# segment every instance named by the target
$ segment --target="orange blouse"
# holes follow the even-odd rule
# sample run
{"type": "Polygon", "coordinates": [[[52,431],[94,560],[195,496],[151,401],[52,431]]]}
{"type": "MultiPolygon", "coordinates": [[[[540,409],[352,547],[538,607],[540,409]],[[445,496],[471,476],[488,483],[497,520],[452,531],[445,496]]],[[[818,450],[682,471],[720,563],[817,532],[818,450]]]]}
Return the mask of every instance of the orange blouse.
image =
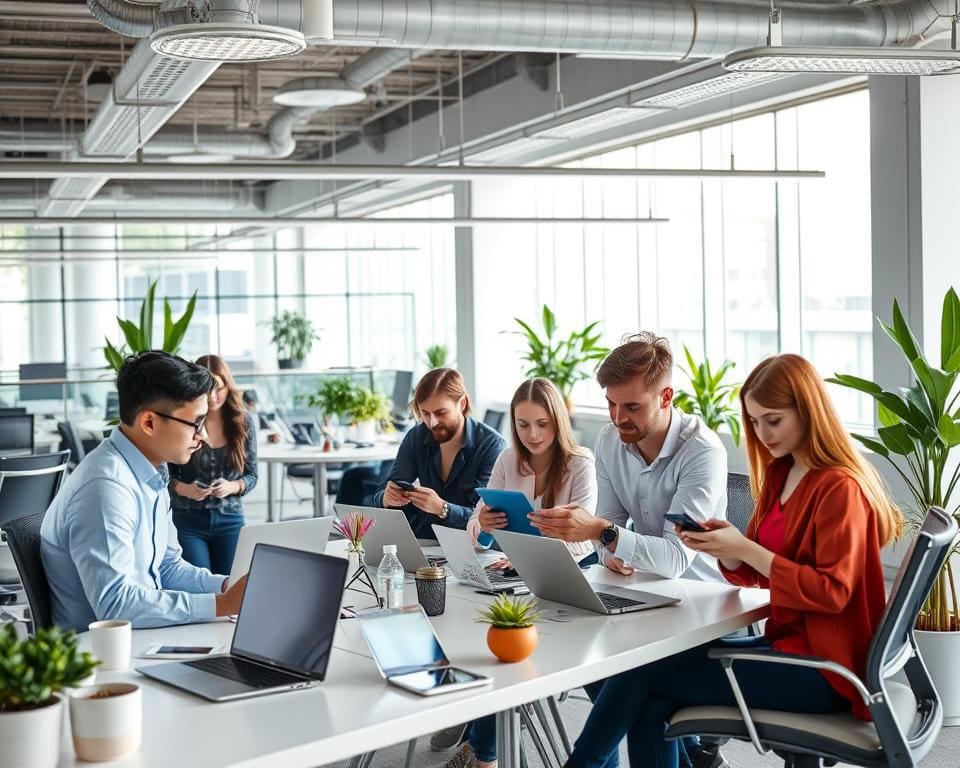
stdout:
{"type": "MultiPolygon", "coordinates": [[[[774,556],[769,581],[771,593],[771,612],[764,635],[774,647],[789,652],[805,652],[837,662],[862,677],[865,673],[866,655],[886,603],[877,518],[855,479],[841,469],[809,470],[792,493],[784,511],[786,523],[783,549],[774,556]]],[[[755,513],[747,529],[747,536],[756,541],[759,523],[778,497],[793,461],[789,456],[771,462],[755,513]]],[[[851,684],[836,675],[824,673],[830,684],[852,703],[854,715],[869,721],[870,713],[851,684]]],[[[729,582],[743,586],[766,586],[767,579],[745,563],[735,571],[720,568],[729,582]]]]}

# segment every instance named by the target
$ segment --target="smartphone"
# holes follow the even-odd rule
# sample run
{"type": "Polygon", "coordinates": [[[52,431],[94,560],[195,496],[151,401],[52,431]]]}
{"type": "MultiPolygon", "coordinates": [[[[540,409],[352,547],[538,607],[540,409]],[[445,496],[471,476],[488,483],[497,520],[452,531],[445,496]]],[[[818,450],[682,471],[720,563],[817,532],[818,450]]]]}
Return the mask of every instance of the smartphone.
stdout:
{"type": "Polygon", "coordinates": [[[680,527],[684,531],[706,532],[707,530],[696,520],[686,513],[665,513],[665,519],[680,527]]]}
{"type": "Polygon", "coordinates": [[[195,484],[198,488],[205,489],[209,488],[209,485],[202,481],[198,480],[194,482],[196,483],[195,484]]]}
{"type": "Polygon", "coordinates": [[[417,486],[413,483],[408,481],[402,480],[392,480],[391,482],[393,483],[401,489],[405,491],[413,491],[417,489],[417,486]]]}
{"type": "Polygon", "coordinates": [[[467,670],[453,667],[443,667],[387,677],[389,683],[421,695],[427,696],[462,690],[474,687],[492,684],[492,678],[477,674],[467,670]]]}
{"type": "Polygon", "coordinates": [[[224,653],[228,650],[226,646],[192,645],[170,645],[156,644],[147,648],[141,655],[142,658],[151,658],[172,659],[195,656],[204,656],[216,653],[224,653]]]}

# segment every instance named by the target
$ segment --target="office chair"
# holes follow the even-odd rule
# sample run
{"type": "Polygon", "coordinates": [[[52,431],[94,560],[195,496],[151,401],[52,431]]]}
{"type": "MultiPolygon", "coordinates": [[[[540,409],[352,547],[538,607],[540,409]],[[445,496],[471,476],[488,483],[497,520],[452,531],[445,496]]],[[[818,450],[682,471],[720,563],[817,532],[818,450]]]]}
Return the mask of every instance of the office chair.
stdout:
{"type": "MultiPolygon", "coordinates": [[[[288,433],[293,436],[292,425],[303,425],[298,434],[307,436],[316,442],[322,439],[321,430],[314,411],[307,409],[278,409],[276,415],[278,420],[288,433]]],[[[294,479],[310,480],[312,486],[314,475],[314,465],[309,463],[284,463],[285,475],[291,482],[290,484],[298,503],[312,500],[311,497],[301,497],[297,491],[294,479]]],[[[337,494],[342,473],[343,464],[332,463],[327,466],[327,495],[333,495],[337,494]]],[[[280,483],[279,514],[282,515],[284,492],[284,482],[280,483]]]]}
{"type": "Polygon", "coordinates": [[[505,415],[505,411],[490,409],[486,409],[483,419],[483,423],[494,429],[495,431],[500,432],[505,415]]]}
{"type": "Polygon", "coordinates": [[[748,475],[736,473],[728,473],[726,486],[727,498],[727,520],[744,533],[755,509],[755,503],[752,497],[748,475]]]}
{"type": "Polygon", "coordinates": [[[0,531],[6,539],[19,573],[30,611],[30,632],[35,633],[38,628],[48,628],[53,626],[50,592],[41,556],[41,540],[40,531],[45,511],[13,519],[0,527],[0,531]]]}
{"type": "MultiPolygon", "coordinates": [[[[0,529],[12,521],[22,517],[45,512],[58,491],[66,469],[70,454],[68,449],[60,452],[12,457],[0,457],[0,529]]],[[[0,592],[9,604],[21,585],[18,569],[9,567],[0,571],[0,592]]],[[[0,535],[0,561],[5,560],[10,553],[0,535]]]]}
{"type": "Polygon", "coordinates": [[[723,665],[740,706],[700,706],[683,708],[673,716],[665,737],[674,739],[697,734],[751,741],[761,755],[771,750],[785,760],[785,768],[818,768],[842,762],[869,768],[913,768],[933,746],[941,727],[943,716],[941,701],[917,649],[913,628],[918,614],[957,536],[958,523],[942,509],[930,508],[922,526],[900,568],[880,624],[875,633],[868,652],[864,681],[843,666],[820,658],[769,651],[713,649],[709,654],[723,665]],[[768,710],[749,710],[736,685],[735,663],[740,660],[794,665],[831,671],[851,683],[869,708],[873,722],[858,721],[849,711],[832,714],[799,714],[768,710]],[[892,681],[902,670],[907,684],[892,681]]]}
{"type": "Polygon", "coordinates": [[[63,443],[70,452],[70,459],[68,463],[68,472],[72,472],[83,459],[86,454],[85,448],[74,426],[68,421],[64,422],[58,422],[57,429],[62,439],[63,443]]]}

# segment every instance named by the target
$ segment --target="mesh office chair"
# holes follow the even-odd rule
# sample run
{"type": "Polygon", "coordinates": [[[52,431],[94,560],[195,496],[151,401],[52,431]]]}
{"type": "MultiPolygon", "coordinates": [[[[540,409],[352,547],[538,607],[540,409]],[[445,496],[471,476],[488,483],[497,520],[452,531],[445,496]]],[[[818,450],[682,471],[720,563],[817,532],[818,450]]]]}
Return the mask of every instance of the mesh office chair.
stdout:
{"type": "Polygon", "coordinates": [[[505,411],[503,411],[492,409],[486,409],[483,419],[483,423],[489,426],[499,433],[505,416],[505,411]]]}
{"type": "MultiPolygon", "coordinates": [[[[53,453],[11,457],[0,457],[0,529],[17,519],[39,513],[44,513],[58,491],[66,470],[70,454],[68,450],[53,453]]],[[[6,568],[0,567],[0,595],[6,595],[8,604],[21,586],[21,576],[1,534],[0,536],[0,563],[6,561],[10,564],[6,568]]]]}
{"type": "Polygon", "coordinates": [[[754,512],[755,503],[751,493],[749,475],[728,472],[726,489],[727,493],[727,520],[739,529],[741,533],[745,533],[748,524],[754,512]]]}
{"type": "Polygon", "coordinates": [[[764,651],[713,649],[709,654],[724,666],[739,707],[707,706],[686,707],[675,714],[666,733],[667,739],[699,734],[751,741],[760,754],[772,750],[784,759],[786,768],[818,768],[842,762],[869,768],[913,768],[932,747],[943,723],[941,702],[917,649],[913,628],[918,614],[957,535],[958,523],[941,509],[931,508],[899,571],[885,611],[869,648],[864,681],[839,664],[815,657],[764,651]],[[848,712],[829,714],[798,714],[767,710],[749,710],[736,682],[734,667],[738,660],[788,664],[831,671],[851,682],[869,709],[874,722],[860,721],[848,712]],[[891,679],[903,670],[906,684],[891,679]]]}
{"type": "Polygon", "coordinates": [[[41,557],[41,540],[40,531],[45,512],[41,512],[7,522],[0,529],[5,537],[19,573],[30,611],[31,633],[40,628],[48,628],[53,626],[49,586],[47,580],[41,557]]]}
{"type": "Polygon", "coordinates": [[[62,439],[62,442],[70,452],[70,459],[68,463],[68,471],[73,471],[86,455],[86,451],[84,446],[75,427],[69,421],[57,423],[57,429],[62,439]]]}

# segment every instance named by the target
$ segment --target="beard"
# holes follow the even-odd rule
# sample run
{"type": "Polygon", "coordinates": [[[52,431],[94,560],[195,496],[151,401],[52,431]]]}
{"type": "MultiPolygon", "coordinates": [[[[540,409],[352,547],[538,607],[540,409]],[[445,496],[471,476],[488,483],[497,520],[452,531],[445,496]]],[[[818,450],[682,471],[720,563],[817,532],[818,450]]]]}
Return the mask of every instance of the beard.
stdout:
{"type": "Polygon", "coordinates": [[[443,444],[453,439],[459,431],[459,427],[452,428],[450,427],[437,427],[430,430],[431,436],[437,444],[443,444]]]}
{"type": "Polygon", "coordinates": [[[649,430],[642,430],[635,425],[629,424],[627,429],[623,429],[617,424],[618,435],[622,442],[626,444],[636,444],[645,438],[649,434],[649,430]]]}

